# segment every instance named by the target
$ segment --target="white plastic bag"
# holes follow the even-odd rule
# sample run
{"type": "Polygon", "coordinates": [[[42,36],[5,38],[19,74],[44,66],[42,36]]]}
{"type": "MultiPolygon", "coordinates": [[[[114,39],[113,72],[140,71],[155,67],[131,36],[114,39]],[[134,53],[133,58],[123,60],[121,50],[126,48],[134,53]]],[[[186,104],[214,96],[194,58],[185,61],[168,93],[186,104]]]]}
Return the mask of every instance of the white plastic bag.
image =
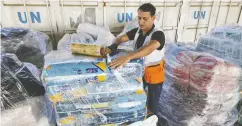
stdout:
{"type": "Polygon", "coordinates": [[[152,116],[147,119],[143,121],[139,121],[131,124],[128,126],[156,126],[158,121],[158,117],[155,115],[152,116]]]}
{"type": "Polygon", "coordinates": [[[77,33],[84,32],[90,34],[96,42],[95,44],[98,45],[104,46],[108,46],[112,44],[113,40],[115,39],[114,35],[110,32],[108,28],[106,28],[95,25],[87,23],[81,23],[83,24],[79,24],[77,31],[76,29],[77,33]]]}

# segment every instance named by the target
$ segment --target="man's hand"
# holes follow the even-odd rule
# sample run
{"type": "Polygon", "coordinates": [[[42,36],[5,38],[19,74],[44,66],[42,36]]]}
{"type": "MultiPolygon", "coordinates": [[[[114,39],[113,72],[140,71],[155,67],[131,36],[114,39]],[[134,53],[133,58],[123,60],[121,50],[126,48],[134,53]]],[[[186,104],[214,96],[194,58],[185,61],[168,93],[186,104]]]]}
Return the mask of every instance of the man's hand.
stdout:
{"type": "Polygon", "coordinates": [[[116,42],[111,45],[107,47],[103,47],[100,49],[100,53],[103,58],[106,58],[107,54],[111,54],[112,55],[116,53],[114,52],[116,52],[119,45],[123,42],[125,42],[129,40],[128,36],[126,34],[121,36],[115,39],[117,40],[115,40],[116,42]]]}
{"type": "Polygon", "coordinates": [[[114,54],[117,50],[118,46],[119,45],[115,43],[107,47],[103,47],[100,49],[100,53],[102,57],[106,58],[107,53],[108,54],[111,54],[111,56],[113,52],[114,54]]]}
{"type": "Polygon", "coordinates": [[[100,49],[100,53],[103,58],[106,58],[107,54],[111,53],[111,50],[107,47],[103,47],[100,49]]]}
{"type": "Polygon", "coordinates": [[[108,66],[114,69],[117,69],[121,67],[130,61],[130,60],[139,58],[144,57],[150,54],[160,46],[160,43],[159,42],[155,40],[151,40],[151,42],[143,47],[142,47],[136,51],[132,52],[127,55],[119,57],[120,58],[114,59],[111,63],[110,62],[108,66]]]}
{"type": "Polygon", "coordinates": [[[124,65],[130,61],[130,59],[129,55],[124,55],[126,56],[122,56],[113,60],[113,61],[108,64],[109,67],[113,69],[117,69],[122,67],[124,65]]]}

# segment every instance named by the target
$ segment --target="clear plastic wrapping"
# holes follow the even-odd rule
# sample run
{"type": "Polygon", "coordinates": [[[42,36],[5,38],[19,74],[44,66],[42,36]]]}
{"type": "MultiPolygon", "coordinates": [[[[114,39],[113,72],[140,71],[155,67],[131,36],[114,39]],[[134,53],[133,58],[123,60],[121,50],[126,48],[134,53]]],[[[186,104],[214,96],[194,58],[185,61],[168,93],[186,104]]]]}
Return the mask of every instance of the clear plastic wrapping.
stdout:
{"type": "Polygon", "coordinates": [[[59,41],[57,46],[57,50],[65,50],[69,51],[70,50],[71,38],[71,34],[65,34],[59,41]]]}
{"type": "MultiPolygon", "coordinates": [[[[205,35],[200,38],[196,48],[196,51],[202,52],[206,52],[216,56],[234,63],[235,64],[239,65],[242,69],[242,26],[238,25],[230,25],[228,26],[222,26],[213,28],[209,33],[205,35]]],[[[242,73],[239,82],[241,92],[242,90],[242,73]]],[[[241,93],[241,97],[242,99],[242,95],[241,93]]]]}
{"type": "Polygon", "coordinates": [[[37,96],[44,95],[45,91],[44,87],[42,86],[40,81],[38,81],[24,64],[20,61],[18,59],[15,54],[8,54],[10,53],[4,54],[4,52],[1,56],[1,92],[2,90],[1,97],[1,103],[2,101],[1,107],[2,109],[14,107],[14,104],[20,101],[25,100],[27,96],[37,96]]]}
{"type": "Polygon", "coordinates": [[[56,125],[56,117],[55,119],[56,116],[53,104],[52,103],[48,98],[49,97],[45,94],[43,98],[44,100],[43,109],[43,113],[48,120],[48,123],[52,125],[56,125]]]}
{"type": "Polygon", "coordinates": [[[150,117],[143,121],[139,121],[131,124],[128,126],[157,126],[158,119],[156,115],[154,115],[150,117]]]}
{"type": "Polygon", "coordinates": [[[13,53],[18,57],[20,61],[24,62],[28,62],[33,64],[37,66],[40,70],[43,66],[44,62],[44,56],[47,52],[52,50],[52,44],[49,37],[44,33],[36,31],[30,29],[20,28],[2,28],[1,31],[1,51],[7,53],[13,53]]]}
{"type": "Polygon", "coordinates": [[[91,45],[95,43],[96,44],[94,39],[93,39],[91,35],[87,34],[88,33],[81,32],[81,33],[65,34],[62,39],[58,42],[58,45],[57,49],[60,50],[65,50],[70,51],[70,45],[73,43],[85,44],[89,44],[91,45]]]}
{"type": "Polygon", "coordinates": [[[22,101],[26,99],[27,94],[21,83],[14,74],[8,67],[3,64],[1,64],[1,110],[9,108],[13,106],[14,106],[14,104],[20,101],[22,101]]]}
{"type": "Polygon", "coordinates": [[[111,45],[115,38],[114,37],[112,33],[107,29],[102,27],[87,23],[82,23],[78,25],[77,33],[69,34],[65,34],[61,40],[58,43],[57,49],[60,50],[64,50],[69,51],[73,53],[84,54],[86,54],[94,56],[100,56],[100,50],[101,46],[103,47],[111,45]]]}
{"type": "Polygon", "coordinates": [[[17,104],[15,104],[15,107],[2,111],[1,112],[1,119],[2,121],[0,123],[1,126],[47,126],[49,125],[48,120],[43,114],[42,112],[43,108],[43,102],[44,104],[43,97],[41,96],[39,97],[26,97],[26,100],[21,101],[17,104]]]}
{"type": "Polygon", "coordinates": [[[34,65],[30,63],[24,62],[24,67],[25,65],[28,69],[37,80],[40,81],[40,75],[41,75],[37,67],[34,65]]]}
{"type": "Polygon", "coordinates": [[[217,37],[223,39],[229,39],[233,41],[235,43],[241,43],[242,45],[242,26],[238,25],[229,25],[227,26],[222,26],[216,27],[211,30],[209,34],[215,37],[217,37]]]}
{"type": "Polygon", "coordinates": [[[181,47],[187,48],[188,49],[194,51],[196,50],[196,43],[189,43],[181,42],[177,42],[176,44],[181,47]]]}
{"type": "Polygon", "coordinates": [[[241,66],[242,68],[242,42],[240,43],[235,42],[232,40],[226,39],[222,39],[217,37],[209,36],[205,36],[201,37],[196,48],[197,51],[200,51],[209,53],[221,58],[228,60],[241,66]]]}
{"type": "Polygon", "coordinates": [[[48,120],[44,116],[42,112],[44,103],[43,98],[45,91],[44,87],[41,84],[39,80],[37,80],[37,76],[36,77],[32,74],[35,73],[37,75],[38,70],[33,64],[27,63],[23,63],[19,60],[15,54],[6,53],[2,53],[1,56],[1,118],[2,120],[0,124],[3,126],[39,126],[43,125],[48,126],[48,120]]]}
{"type": "Polygon", "coordinates": [[[216,27],[209,32],[209,33],[205,35],[200,38],[196,48],[197,51],[207,52],[223,59],[225,59],[229,61],[239,65],[242,67],[242,26],[239,26],[235,25],[237,26],[224,26],[216,27]]]}
{"type": "Polygon", "coordinates": [[[159,116],[164,118],[168,121],[169,125],[176,126],[192,126],[196,125],[201,126],[231,126],[237,121],[238,117],[238,113],[235,107],[239,100],[239,88],[238,79],[240,75],[241,71],[239,67],[230,63],[225,60],[215,57],[206,53],[201,53],[192,51],[178,46],[174,44],[166,44],[165,58],[165,80],[163,84],[163,87],[160,98],[159,111],[159,116]]]}
{"type": "Polygon", "coordinates": [[[92,38],[95,40],[95,44],[98,45],[107,46],[111,45],[114,39],[115,39],[114,35],[110,32],[109,28],[106,28],[91,24],[87,23],[83,23],[79,24],[77,31],[76,29],[77,33],[81,33],[83,32],[88,34],[92,36],[92,38]]]}
{"type": "MultiPolygon", "coordinates": [[[[46,61],[42,77],[45,84],[47,96],[54,106],[56,117],[57,125],[90,125],[113,124],[119,124],[127,122],[133,122],[143,120],[146,115],[146,110],[145,106],[146,102],[146,96],[142,87],[143,63],[142,59],[133,60],[122,68],[116,71],[114,71],[108,68],[106,59],[78,55],[74,55],[69,52],[62,50],[54,51],[45,56],[45,61],[46,61]]],[[[123,52],[111,57],[111,59],[124,54],[123,52]]]]}

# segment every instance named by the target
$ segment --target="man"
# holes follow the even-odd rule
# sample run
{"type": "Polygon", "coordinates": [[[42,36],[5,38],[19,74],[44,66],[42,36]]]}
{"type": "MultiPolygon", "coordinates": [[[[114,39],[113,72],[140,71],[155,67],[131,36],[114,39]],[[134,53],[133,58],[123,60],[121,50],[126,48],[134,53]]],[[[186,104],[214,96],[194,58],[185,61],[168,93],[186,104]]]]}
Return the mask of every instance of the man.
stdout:
{"type": "Polygon", "coordinates": [[[149,3],[144,3],[146,4],[141,5],[138,10],[138,18],[139,28],[132,29],[132,30],[128,32],[124,35],[118,38],[116,42],[107,48],[103,49],[102,48],[101,54],[104,56],[109,53],[114,53],[117,49],[117,48],[122,42],[126,42],[129,40],[134,40],[134,49],[136,50],[126,55],[119,57],[108,64],[110,68],[116,69],[120,68],[131,60],[133,59],[142,58],[144,57],[145,68],[143,80],[144,84],[144,89],[147,85],[148,87],[148,106],[149,110],[155,114],[156,114],[158,105],[159,98],[162,88],[162,84],[164,80],[164,62],[163,58],[164,54],[164,49],[163,49],[165,42],[165,38],[164,33],[155,27],[154,23],[155,19],[155,15],[156,9],[153,5],[149,3]]]}

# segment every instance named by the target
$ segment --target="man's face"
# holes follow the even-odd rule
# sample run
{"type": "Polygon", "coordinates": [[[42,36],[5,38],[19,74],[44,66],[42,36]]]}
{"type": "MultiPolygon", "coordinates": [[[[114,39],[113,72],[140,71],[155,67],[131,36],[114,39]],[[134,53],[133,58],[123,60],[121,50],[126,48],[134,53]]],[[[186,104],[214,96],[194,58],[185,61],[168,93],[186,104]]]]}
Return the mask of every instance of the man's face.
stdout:
{"type": "Polygon", "coordinates": [[[138,21],[140,29],[145,30],[147,30],[152,27],[153,24],[155,19],[155,16],[151,16],[150,13],[151,12],[144,12],[140,10],[138,10],[138,21]]]}

